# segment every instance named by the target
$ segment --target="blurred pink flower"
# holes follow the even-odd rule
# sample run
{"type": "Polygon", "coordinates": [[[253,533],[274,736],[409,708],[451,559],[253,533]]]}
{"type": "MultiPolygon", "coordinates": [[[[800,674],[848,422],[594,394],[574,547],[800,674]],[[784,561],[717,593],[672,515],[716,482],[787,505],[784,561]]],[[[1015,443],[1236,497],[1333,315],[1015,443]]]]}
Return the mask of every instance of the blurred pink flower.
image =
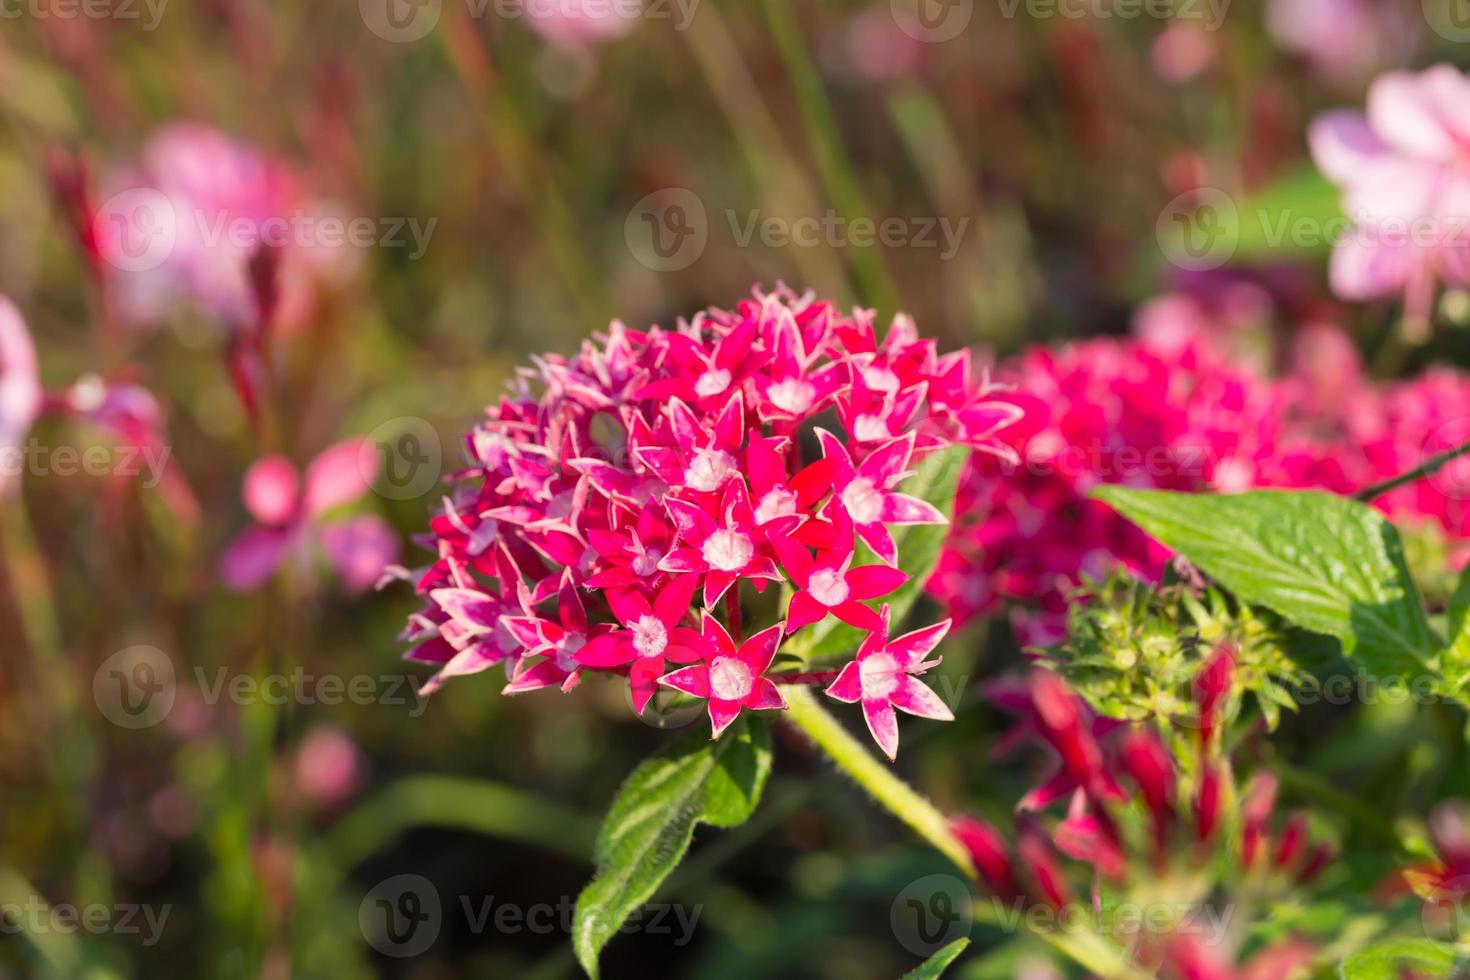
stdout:
{"type": "Polygon", "coordinates": [[[271,328],[292,331],[309,322],[321,285],[344,276],[354,260],[341,236],[324,234],[322,221],[331,216],[327,207],[313,196],[303,175],[290,166],[205,125],[177,121],[157,131],[146,144],[139,164],[111,180],[93,225],[98,246],[112,273],[110,287],[120,315],[133,325],[151,325],[182,300],[199,304],[233,331],[254,332],[268,314],[271,328]],[[252,261],[266,245],[276,253],[269,264],[273,282],[265,285],[252,277],[252,261]],[[262,298],[273,308],[262,311],[262,298]]]}
{"type": "Polygon", "coordinates": [[[1375,71],[1402,63],[1412,55],[1417,46],[1419,32],[1415,16],[1399,5],[1368,0],[1268,0],[1265,21],[1268,32],[1283,49],[1306,60],[1314,73],[1334,85],[1345,87],[1356,85],[1375,71]]]}
{"type": "Polygon", "coordinates": [[[524,12],[530,27],[546,41],[565,47],[585,47],[617,39],[631,32],[643,14],[642,0],[524,0],[524,12]]]}
{"type": "Polygon", "coordinates": [[[1438,65],[1417,73],[1397,71],[1380,76],[1369,88],[1366,113],[1338,109],[1318,116],[1308,131],[1312,154],[1323,174],[1343,188],[1342,205],[1353,227],[1336,243],[1330,265],[1330,283],[1338,297],[1356,301],[1391,295],[1403,295],[1406,323],[1427,326],[1436,279],[1455,285],[1470,284],[1470,122],[1463,110],[1470,98],[1470,79],[1450,65],[1438,65]]]}
{"type": "Polygon", "coordinates": [[[358,792],[366,780],[366,761],[361,749],[347,732],[337,727],[317,726],[309,731],[298,746],[293,765],[293,784],[296,792],[316,810],[327,811],[338,807],[358,792]]]}
{"type": "MultiPolygon", "coordinates": [[[[0,454],[8,456],[21,454],[27,436],[41,409],[43,400],[35,350],[25,322],[18,310],[6,297],[0,296],[0,454]]],[[[15,483],[10,465],[0,468],[0,497],[7,493],[15,483]]]]}
{"type": "Polygon", "coordinates": [[[261,585],[286,561],[295,558],[304,562],[320,551],[350,592],[359,592],[374,584],[387,567],[398,559],[399,541],[382,517],[370,514],[325,521],[324,515],[336,507],[356,501],[369,491],[370,475],[363,470],[362,439],[349,439],[326,449],[308,466],[303,483],[294,464],[278,454],[261,458],[247,471],[241,492],[247,510],[258,522],[231,541],[219,559],[219,573],[227,588],[245,592],[261,585]]]}

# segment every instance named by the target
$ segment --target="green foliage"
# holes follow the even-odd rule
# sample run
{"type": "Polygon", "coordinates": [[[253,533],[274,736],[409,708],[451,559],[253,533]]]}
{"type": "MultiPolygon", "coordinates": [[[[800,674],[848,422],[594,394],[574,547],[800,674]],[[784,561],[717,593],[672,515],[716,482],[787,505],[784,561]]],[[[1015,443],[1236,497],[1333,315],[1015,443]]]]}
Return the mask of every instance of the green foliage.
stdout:
{"type": "Polygon", "coordinates": [[[1463,977],[1468,964],[1462,960],[1458,960],[1452,947],[1425,939],[1388,941],[1347,957],[1340,966],[1340,974],[1343,980],[1401,980],[1408,975],[1439,978],[1463,977]]]}
{"type": "Polygon", "coordinates": [[[720,739],[712,741],[694,731],[641,764],[626,780],[610,808],[595,846],[596,877],[580,894],[575,911],[573,941],[578,959],[590,977],[597,977],[599,952],[633,912],[649,899],[687,853],[696,825],[703,823],[722,828],[736,827],[751,816],[759,800],[771,766],[769,734],[763,722],[741,717],[720,739]]]}
{"type": "MultiPolygon", "coordinates": [[[[896,631],[920,594],[938,561],[949,530],[948,524],[900,526],[892,529],[901,568],[912,577],[885,600],[891,606],[893,627],[896,631]]],[[[921,462],[900,488],[902,492],[927,501],[951,519],[960,476],[970,453],[968,447],[956,446],[930,456],[921,462]]],[[[798,649],[810,663],[818,663],[825,659],[849,657],[862,641],[864,633],[830,616],[814,626],[798,649]]],[[[866,547],[860,545],[858,563],[872,563],[878,561],[866,547]]]]}
{"type": "Polygon", "coordinates": [[[1310,630],[1339,638],[1346,654],[1372,675],[1407,679],[1434,673],[1440,642],[1431,629],[1405,562],[1398,533],[1378,511],[1356,501],[1320,492],[1262,491],[1233,495],[1187,494],[1105,487],[1095,494],[1246,602],[1265,607],[1310,630]]]}
{"type": "Polygon", "coordinates": [[[934,954],[914,970],[904,975],[903,980],[936,980],[966,949],[970,944],[969,938],[961,938],[947,945],[934,954]]]}
{"type": "Polygon", "coordinates": [[[1190,688],[1204,660],[1219,645],[1229,643],[1235,650],[1239,691],[1253,694],[1270,728],[1277,727],[1282,709],[1295,710],[1290,688],[1306,678],[1289,653],[1290,632],[1275,614],[1232,601],[1216,588],[1197,590],[1178,582],[1157,589],[1120,570],[1102,581],[1088,581],[1074,597],[1069,612],[1068,641],[1045,651],[1046,663],[1064,677],[1103,716],[1132,721],[1158,720],[1165,728],[1188,727],[1194,711],[1190,688]]]}

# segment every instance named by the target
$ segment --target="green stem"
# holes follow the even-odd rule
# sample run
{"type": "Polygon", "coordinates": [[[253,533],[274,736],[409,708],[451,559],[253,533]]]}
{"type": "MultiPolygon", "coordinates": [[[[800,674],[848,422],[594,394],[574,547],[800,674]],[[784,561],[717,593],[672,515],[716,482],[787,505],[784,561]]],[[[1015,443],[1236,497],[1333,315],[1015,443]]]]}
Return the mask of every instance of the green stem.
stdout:
{"type": "Polygon", "coordinates": [[[1415,468],[1381,483],[1372,485],[1355,494],[1354,499],[1363,502],[1369,502],[1394,490],[1433,474],[1455,459],[1470,452],[1470,441],[1430,458],[1415,468]]]}
{"type": "Polygon", "coordinates": [[[826,753],[880,804],[925,839],[955,864],[968,878],[975,879],[976,873],[966,848],[951,831],[948,818],[929,801],[896,776],[890,768],[878,760],[829,713],[822,707],[808,688],[793,686],[784,690],[789,707],[785,717],[802,730],[812,742],[826,753]]]}

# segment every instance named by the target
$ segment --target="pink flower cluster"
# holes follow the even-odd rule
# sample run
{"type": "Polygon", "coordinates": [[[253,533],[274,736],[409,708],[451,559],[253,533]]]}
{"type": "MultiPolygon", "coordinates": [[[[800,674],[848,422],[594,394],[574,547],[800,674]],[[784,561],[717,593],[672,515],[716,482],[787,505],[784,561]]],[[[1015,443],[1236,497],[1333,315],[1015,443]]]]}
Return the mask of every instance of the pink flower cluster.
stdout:
{"type": "MultiPolygon", "coordinates": [[[[1326,867],[1333,851],[1326,845],[1311,844],[1306,814],[1297,813],[1278,825],[1275,819],[1277,778],[1259,771],[1237,795],[1230,763],[1220,749],[1221,714],[1233,683],[1233,658],[1223,649],[1205,662],[1195,683],[1196,728],[1191,734],[1197,761],[1186,771],[1156,731],[1100,718],[1055,674],[1037,670],[1024,683],[991,687],[990,696],[997,705],[1018,718],[1015,729],[997,746],[1002,752],[1023,741],[1039,743],[1054,760],[1050,776],[1018,804],[1014,848],[994,827],[968,816],[953,821],[953,830],[968,849],[985,886],[1001,900],[1061,908],[1076,902],[1061,857],[1083,863],[1094,875],[1090,909],[1104,880],[1112,891],[1173,875],[1214,874],[1223,882],[1268,893],[1280,886],[1310,884],[1326,867]],[[1065,799],[1066,816],[1054,821],[1045,811],[1065,799]],[[1133,814],[1142,815],[1144,833],[1132,834],[1133,814]],[[1229,862],[1215,860],[1216,852],[1229,853],[1229,862]]],[[[1316,950],[1304,940],[1291,937],[1255,954],[1240,970],[1225,960],[1230,950],[1211,948],[1194,928],[1127,933],[1117,938],[1129,944],[1134,963],[1156,976],[1187,978],[1236,978],[1285,975],[1311,960],[1316,950]]]]}
{"type": "MultiPolygon", "coordinates": [[[[1376,384],[1366,377],[1350,338],[1321,322],[1299,329],[1289,370],[1282,377],[1269,378],[1221,355],[1219,341],[1175,316],[1175,330],[1153,323],[1141,339],[1096,339],[1055,348],[1036,347],[999,366],[997,376],[1016,390],[1006,397],[1025,410],[1024,420],[1000,434],[1019,460],[976,455],[961,486],[950,543],[929,586],[957,620],[1008,610],[1023,643],[1044,645],[1061,637],[1069,594],[1087,577],[1121,566],[1150,581],[1159,578],[1171,553],[1088,494],[1101,484],[1193,491],[1234,492],[1263,487],[1320,489],[1347,494],[1393,477],[1470,438],[1470,373],[1438,367],[1415,379],[1376,384]]],[[[1470,558],[1470,460],[1461,460],[1432,476],[1379,498],[1375,505],[1397,520],[1428,522],[1444,532],[1456,568],[1470,558]]]]}
{"type": "Polygon", "coordinates": [[[404,638],[416,644],[409,658],[441,667],[430,689],[453,677],[504,666],[510,694],[552,686],[570,690],[587,670],[626,676],[635,710],[641,713],[660,686],[705,700],[716,736],[743,711],[784,707],[772,662],[787,636],[833,616],[870,633],[852,665],[831,677],[833,697],[861,703],[878,742],[891,757],[898,743],[893,708],[933,718],[949,713],[917,680],[947,624],[889,641],[887,609],[873,606],[906,581],[891,528],[946,521],[939,509],[898,489],[921,460],[956,443],[992,449],[994,436],[1020,413],[973,374],[968,352],[942,354],[901,315],[881,339],[869,311],[843,315],[831,305],[781,289],[664,329],[633,330],[617,322],[573,357],[541,356],[466,439],[470,462],[430,523],[434,563],[414,576],[428,606],[413,617],[404,638]],[[771,620],[746,632],[746,606],[771,620]],[[758,601],[773,585],[788,599],[758,601]],[[873,557],[859,561],[858,541],[873,557]]]}
{"type": "Polygon", "coordinates": [[[1066,596],[1085,574],[1100,575],[1116,562],[1146,577],[1157,578],[1170,554],[1106,506],[1086,498],[1095,487],[1107,483],[1181,490],[1242,490],[1256,484],[1259,461],[1272,453],[1278,414],[1273,392],[1201,343],[1160,344],[1100,339],[1055,348],[1033,347],[999,368],[998,377],[1015,389],[1007,397],[1024,412],[1023,420],[1001,434],[1016,456],[975,455],[961,487],[950,544],[929,586],[958,620],[998,610],[1008,601],[1026,604],[1016,623],[1029,643],[1054,640],[1065,616],[1066,596]]]}

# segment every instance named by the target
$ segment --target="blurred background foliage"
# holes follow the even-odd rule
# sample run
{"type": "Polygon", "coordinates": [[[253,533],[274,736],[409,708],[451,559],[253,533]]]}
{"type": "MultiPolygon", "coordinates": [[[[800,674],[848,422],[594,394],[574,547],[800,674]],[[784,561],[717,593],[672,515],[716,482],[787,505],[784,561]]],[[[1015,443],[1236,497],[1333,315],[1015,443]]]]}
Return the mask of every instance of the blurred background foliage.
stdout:
{"type": "MultiPolygon", "coordinates": [[[[1188,17],[1035,16],[982,2],[957,38],[928,44],[906,35],[888,2],[696,2],[684,30],[675,7],[596,47],[550,42],[519,19],[451,0],[425,39],[397,44],[369,31],[360,4],[170,0],[152,31],[119,17],[58,16],[61,0],[8,4],[0,33],[0,289],[26,313],[48,387],[91,373],[145,383],[166,405],[170,445],[204,507],[193,528],[137,487],[112,495],[95,478],[27,477],[3,527],[6,596],[0,619],[0,902],[147,903],[172,909],[155,946],[134,935],[0,935],[0,976],[568,976],[575,970],[565,933],[476,931],[459,902],[569,903],[586,880],[595,819],[628,770],[669,736],[635,719],[613,685],[506,700],[491,675],[454,684],[423,707],[402,688],[397,703],[208,704],[195,679],[289,673],[373,678],[379,693],[410,675],[394,637],[417,603],[405,586],[353,599],[304,579],[237,596],[219,588],[214,558],[247,519],[237,497],[241,474],[261,450],[226,371],[227,336],[205,310],[179,306],[158,329],[110,335],[98,324],[104,310],[55,189],[58,160],[81,161],[94,180],[137,156],[160,124],[198,120],[293,163],[341,214],[435,222],[427,249],[366,248],[302,331],[282,346],[276,448],[304,461],[334,439],[412,416],[431,421],[454,467],[458,435],[531,353],[569,350],[614,316],[636,327],[739,301],[754,283],[786,282],[844,303],[907,310],[947,348],[973,344],[1005,354],[1030,341],[1124,331],[1134,306],[1189,274],[1169,264],[1154,227],[1168,201],[1203,184],[1275,210],[1330,215],[1335,198],[1305,158],[1304,123],[1324,106],[1360,103],[1366,78],[1327,75],[1268,36],[1263,5],[1235,0],[1215,31],[1188,17]],[[957,249],[741,244],[737,231],[751,219],[821,216],[967,221],[957,249]],[[403,960],[375,953],[358,925],[359,904],[376,883],[404,872],[428,876],[445,900],[445,928],[429,953],[403,960]],[[179,673],[178,698],[164,723],[136,732],[112,724],[93,704],[93,676],[108,656],[137,643],[165,650],[179,673]],[[688,268],[661,272],[641,264],[628,232],[641,200],[668,187],[693,191],[708,213],[708,247],[688,268]]],[[[663,899],[704,909],[691,942],[638,934],[609,947],[607,976],[893,977],[917,963],[889,922],[896,896],[914,880],[946,869],[781,728],[773,788],[752,824],[727,835],[704,834],[663,899]]],[[[1001,817],[1028,786],[1029,765],[986,759],[1005,723],[974,694],[977,682],[1019,665],[1007,629],[975,626],[947,642],[943,672],[959,695],[955,725],[910,726],[900,768],[944,809],[1001,817]]],[[[1320,734],[1311,711],[1282,722],[1303,769],[1395,794],[1418,773],[1452,765],[1423,734],[1449,718],[1379,706],[1320,734]]],[[[982,924],[966,976],[1052,975],[1035,942],[982,924]]],[[[1263,244],[1242,230],[1242,257],[1290,267],[1308,295],[1321,295],[1325,250],[1263,244]]],[[[406,538],[423,523],[434,493],[372,502],[406,538]]],[[[1419,27],[1417,56],[1456,61],[1461,49],[1419,27]]],[[[1417,23],[1418,4],[1378,5],[1396,23],[1417,23]]],[[[1372,332],[1382,311],[1353,313],[1372,332]]]]}

